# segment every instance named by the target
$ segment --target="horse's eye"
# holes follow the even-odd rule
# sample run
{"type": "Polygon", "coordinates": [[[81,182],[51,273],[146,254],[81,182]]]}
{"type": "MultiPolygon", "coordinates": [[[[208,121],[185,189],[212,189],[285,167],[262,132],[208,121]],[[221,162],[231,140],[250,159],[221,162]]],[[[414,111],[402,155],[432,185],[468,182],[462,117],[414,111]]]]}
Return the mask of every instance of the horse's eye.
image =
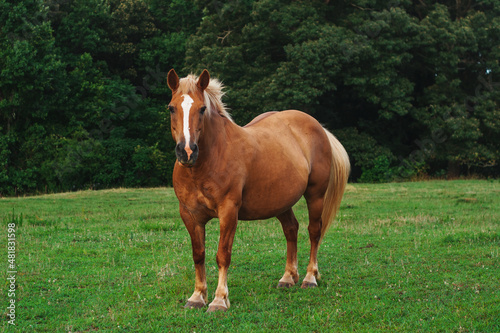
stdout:
{"type": "Polygon", "coordinates": [[[168,105],[167,108],[169,109],[170,113],[174,113],[174,109],[175,110],[173,106],[172,105],[168,105]]]}
{"type": "Polygon", "coordinates": [[[200,110],[200,113],[203,115],[206,110],[206,106],[202,106],[200,110]]]}

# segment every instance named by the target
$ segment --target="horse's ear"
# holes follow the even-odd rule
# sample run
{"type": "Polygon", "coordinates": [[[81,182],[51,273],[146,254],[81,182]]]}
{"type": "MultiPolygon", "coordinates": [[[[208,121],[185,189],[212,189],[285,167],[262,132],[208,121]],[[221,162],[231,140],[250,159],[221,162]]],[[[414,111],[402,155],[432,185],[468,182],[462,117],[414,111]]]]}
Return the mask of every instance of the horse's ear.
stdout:
{"type": "Polygon", "coordinates": [[[174,69],[171,69],[168,73],[167,79],[167,83],[169,87],[173,92],[176,91],[179,86],[179,78],[177,74],[174,69]]]}
{"type": "Polygon", "coordinates": [[[206,89],[207,88],[209,84],[210,78],[209,72],[205,69],[200,76],[198,80],[197,85],[202,91],[206,89]]]}

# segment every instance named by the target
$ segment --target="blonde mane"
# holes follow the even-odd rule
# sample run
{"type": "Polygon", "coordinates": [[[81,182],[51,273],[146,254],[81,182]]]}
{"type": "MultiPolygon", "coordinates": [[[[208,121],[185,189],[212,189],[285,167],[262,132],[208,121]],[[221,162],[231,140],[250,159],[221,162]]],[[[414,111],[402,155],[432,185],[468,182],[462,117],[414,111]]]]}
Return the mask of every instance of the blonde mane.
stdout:
{"type": "MultiPolygon", "coordinates": [[[[213,112],[218,112],[222,116],[234,122],[232,118],[228,112],[225,105],[222,101],[222,97],[226,94],[223,92],[224,86],[219,80],[215,78],[211,78],[208,86],[204,91],[204,98],[208,113],[209,117],[213,112]]],[[[198,80],[197,76],[191,74],[186,77],[179,80],[179,86],[178,90],[183,94],[188,94],[195,91],[198,89],[196,84],[198,80]]]]}

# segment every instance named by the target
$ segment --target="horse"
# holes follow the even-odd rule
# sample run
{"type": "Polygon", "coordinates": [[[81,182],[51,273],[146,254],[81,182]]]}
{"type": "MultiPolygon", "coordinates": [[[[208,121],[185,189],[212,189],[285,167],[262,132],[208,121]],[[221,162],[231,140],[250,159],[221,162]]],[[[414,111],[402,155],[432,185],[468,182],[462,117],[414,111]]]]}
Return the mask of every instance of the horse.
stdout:
{"type": "Polygon", "coordinates": [[[222,100],[224,86],[216,79],[211,79],[206,68],[199,77],[192,75],[180,79],[173,68],[167,75],[167,83],[172,92],[172,98],[167,107],[170,113],[171,132],[175,145],[176,160],[173,172],[173,187],[179,202],[179,213],[191,238],[192,252],[195,270],[195,290],[185,305],[186,309],[206,307],[208,301],[205,262],[205,225],[213,218],[219,218],[220,235],[216,259],[219,272],[217,289],[207,311],[226,311],[230,306],[228,295],[227,276],[238,220],[260,220],[275,217],[280,221],[287,242],[287,256],[284,274],[278,282],[278,288],[289,288],[299,281],[297,257],[297,237],[299,225],[292,208],[303,195],[306,201],[309,217],[310,258],[302,288],[316,287],[319,276],[317,254],[320,243],[338,211],[350,171],[349,157],[340,142],[314,118],[297,110],[263,113],[242,128],[233,121],[222,100]]]}

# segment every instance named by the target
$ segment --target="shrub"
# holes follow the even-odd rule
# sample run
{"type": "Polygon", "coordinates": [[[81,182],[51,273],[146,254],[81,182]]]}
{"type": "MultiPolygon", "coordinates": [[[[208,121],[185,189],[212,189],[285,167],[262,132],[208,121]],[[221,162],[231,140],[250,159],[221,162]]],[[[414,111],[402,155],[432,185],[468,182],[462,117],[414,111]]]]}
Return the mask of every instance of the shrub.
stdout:
{"type": "Polygon", "coordinates": [[[386,156],[379,156],[374,160],[373,167],[369,168],[363,167],[362,170],[362,174],[359,180],[360,182],[377,183],[388,182],[393,180],[393,176],[394,172],[390,165],[391,163],[386,156]]]}

